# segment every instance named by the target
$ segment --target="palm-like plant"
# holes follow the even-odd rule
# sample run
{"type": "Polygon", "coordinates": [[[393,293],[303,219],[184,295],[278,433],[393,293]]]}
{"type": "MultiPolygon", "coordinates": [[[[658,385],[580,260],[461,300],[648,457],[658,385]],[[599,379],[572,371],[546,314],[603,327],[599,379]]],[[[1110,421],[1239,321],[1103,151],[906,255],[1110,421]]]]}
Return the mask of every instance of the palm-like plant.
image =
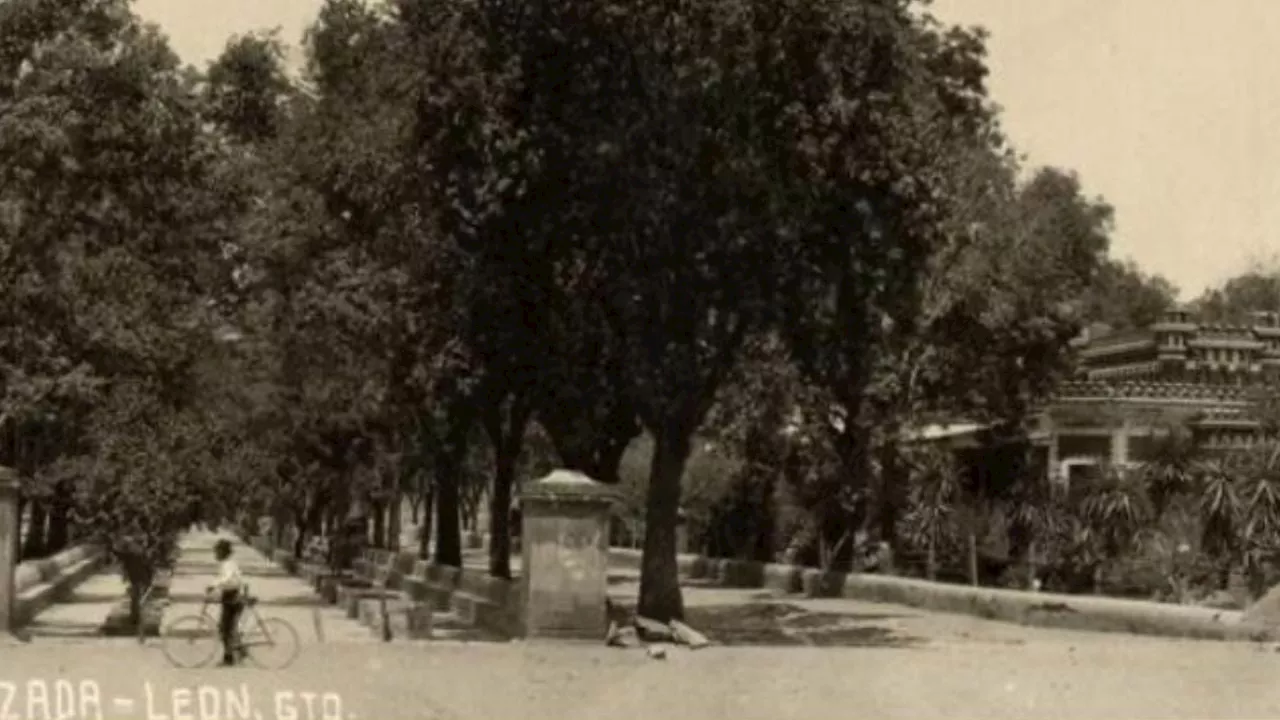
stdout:
{"type": "Polygon", "coordinates": [[[1123,468],[1103,464],[1093,479],[1086,485],[1080,505],[1081,511],[1098,537],[1102,540],[1108,554],[1116,554],[1127,548],[1137,537],[1139,531],[1149,525],[1155,515],[1143,473],[1128,471],[1123,468]]]}
{"type": "Polygon", "coordinates": [[[1240,540],[1243,546],[1242,558],[1249,581],[1251,594],[1256,597],[1263,593],[1265,580],[1263,572],[1266,563],[1275,556],[1280,536],[1280,443],[1272,441],[1257,446],[1244,457],[1240,466],[1239,479],[1240,540]]]}
{"type": "Polygon", "coordinates": [[[1150,457],[1141,468],[1154,512],[1157,518],[1161,517],[1174,499],[1193,491],[1196,467],[1201,450],[1194,436],[1185,426],[1171,424],[1162,435],[1157,436],[1152,448],[1150,457]]]}
{"type": "Polygon", "coordinates": [[[1206,553],[1217,559],[1221,570],[1220,584],[1224,589],[1227,585],[1233,559],[1237,555],[1240,545],[1238,530],[1240,523],[1242,506],[1236,481],[1238,469],[1227,459],[1216,458],[1198,465],[1197,472],[1200,501],[1200,511],[1203,523],[1201,544],[1206,553]]]}
{"type": "Polygon", "coordinates": [[[1103,564],[1133,547],[1140,539],[1143,531],[1148,529],[1155,517],[1144,474],[1109,465],[1100,466],[1097,473],[1082,487],[1079,505],[1082,520],[1100,556],[1095,569],[1095,590],[1101,590],[1103,564]]]}
{"type": "Polygon", "coordinates": [[[937,556],[939,547],[948,535],[955,531],[956,505],[960,501],[961,489],[960,477],[952,457],[947,453],[931,449],[911,454],[909,460],[914,479],[909,495],[909,510],[904,519],[909,538],[914,545],[925,547],[927,552],[926,569],[927,578],[936,579],[938,564],[937,556]]]}
{"type": "Polygon", "coordinates": [[[1011,491],[1006,506],[1011,533],[1023,555],[1026,566],[1028,583],[1033,585],[1038,575],[1037,558],[1043,554],[1062,557],[1080,537],[1071,524],[1073,517],[1065,503],[1065,494],[1059,486],[1038,475],[1033,475],[1025,482],[1016,484],[1011,491]],[[1052,549],[1048,554],[1043,551],[1052,549]]]}

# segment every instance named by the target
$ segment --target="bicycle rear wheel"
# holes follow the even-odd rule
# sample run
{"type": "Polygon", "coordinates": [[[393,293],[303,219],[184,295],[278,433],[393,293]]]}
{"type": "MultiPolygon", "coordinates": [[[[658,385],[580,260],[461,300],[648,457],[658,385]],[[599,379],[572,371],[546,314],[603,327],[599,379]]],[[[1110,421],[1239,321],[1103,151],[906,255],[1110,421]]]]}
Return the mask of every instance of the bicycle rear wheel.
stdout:
{"type": "Polygon", "coordinates": [[[180,617],[167,625],[161,635],[161,648],[167,659],[175,666],[181,668],[199,668],[210,664],[218,653],[220,643],[216,625],[207,615],[189,615],[180,617]]]}
{"type": "Polygon", "coordinates": [[[260,668],[270,670],[282,669],[290,665],[296,658],[300,649],[300,638],[295,628],[287,622],[278,617],[261,618],[255,631],[242,634],[241,640],[250,661],[260,668]]]}

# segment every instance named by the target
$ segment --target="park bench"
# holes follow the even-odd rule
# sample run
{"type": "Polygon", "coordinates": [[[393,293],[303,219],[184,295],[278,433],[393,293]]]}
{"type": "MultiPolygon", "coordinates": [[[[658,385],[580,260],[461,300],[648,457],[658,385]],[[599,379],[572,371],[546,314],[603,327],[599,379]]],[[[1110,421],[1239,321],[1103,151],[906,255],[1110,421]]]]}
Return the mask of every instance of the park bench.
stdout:
{"type": "Polygon", "coordinates": [[[502,636],[511,637],[519,634],[519,619],[517,613],[519,586],[518,582],[490,576],[481,572],[472,571],[461,573],[457,587],[450,595],[449,602],[451,611],[464,625],[502,636]]]}
{"type": "Polygon", "coordinates": [[[335,597],[336,604],[343,607],[349,617],[354,618],[358,617],[358,607],[357,602],[360,595],[372,589],[373,585],[374,568],[376,564],[376,549],[364,549],[353,559],[349,570],[338,573],[335,597]]]}
{"type": "Polygon", "coordinates": [[[391,634],[414,639],[428,639],[431,635],[431,606],[417,598],[412,588],[421,587],[413,576],[420,565],[412,553],[393,553],[380,551],[371,556],[364,565],[372,571],[368,591],[354,593],[348,611],[349,616],[353,609],[359,620],[376,634],[381,635],[386,631],[385,624],[390,623],[391,634]]]}
{"type": "Polygon", "coordinates": [[[344,577],[339,590],[339,604],[343,606],[349,618],[357,619],[361,617],[360,602],[366,599],[378,599],[386,592],[385,581],[390,571],[391,558],[385,552],[374,549],[367,549],[353,562],[353,569],[348,577],[344,577]]]}
{"type": "Polygon", "coordinates": [[[320,580],[331,573],[328,540],[322,537],[317,537],[310,540],[304,548],[300,575],[320,591],[320,580]]]}

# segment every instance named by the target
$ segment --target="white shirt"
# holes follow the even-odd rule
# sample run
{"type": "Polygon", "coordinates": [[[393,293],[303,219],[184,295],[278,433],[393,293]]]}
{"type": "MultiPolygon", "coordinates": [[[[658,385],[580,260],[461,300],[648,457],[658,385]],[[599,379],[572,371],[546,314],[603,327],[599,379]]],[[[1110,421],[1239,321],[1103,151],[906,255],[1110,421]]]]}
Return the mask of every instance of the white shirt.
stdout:
{"type": "Polygon", "coordinates": [[[241,590],[243,583],[243,577],[237,563],[232,559],[229,558],[220,562],[218,578],[215,584],[218,589],[223,591],[236,590],[241,590]]]}

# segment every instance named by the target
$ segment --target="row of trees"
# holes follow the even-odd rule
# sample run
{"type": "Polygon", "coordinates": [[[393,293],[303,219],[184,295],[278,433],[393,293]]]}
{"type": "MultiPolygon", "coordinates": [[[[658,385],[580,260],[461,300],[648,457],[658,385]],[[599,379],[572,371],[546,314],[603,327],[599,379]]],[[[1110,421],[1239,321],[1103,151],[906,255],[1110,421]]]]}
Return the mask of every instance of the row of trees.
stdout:
{"type": "MultiPolygon", "coordinates": [[[[315,535],[354,515],[373,517],[376,536],[396,538],[403,497],[424,510],[422,553],[445,565],[461,563],[463,521],[481,498],[488,500],[490,573],[510,576],[510,507],[519,478],[555,464],[618,483],[627,449],[642,435],[652,447],[642,485],[644,555],[639,610],[659,620],[682,615],[675,538],[691,455],[706,441],[732,459],[734,497],[707,510],[721,529],[759,517],[780,518],[782,539],[753,549],[831,566],[851,561],[857,536],[896,537],[912,491],[908,429],[934,418],[962,416],[991,424],[990,448],[1025,447],[1024,421],[1072,366],[1067,342],[1115,296],[1147,298],[1164,287],[1106,259],[1111,209],[1086,195],[1069,172],[1023,169],[1006,143],[985,87],[984,34],[941,24],[907,0],[719,0],[681,5],[603,0],[386,2],[326,0],[308,37],[302,77],[285,73],[283,44],[270,32],[235,38],[204,72],[182,67],[160,34],[134,17],[125,0],[13,0],[0,7],[0,281],[7,333],[2,340],[4,461],[20,470],[36,548],[79,536],[105,543],[121,559],[136,592],[172,554],[175,535],[197,516],[226,519],[266,515],[315,535]],[[776,502],[781,483],[786,513],[751,512],[776,502]]],[[[986,483],[1014,486],[1025,473],[1015,461],[990,471],[986,483]]]]}

